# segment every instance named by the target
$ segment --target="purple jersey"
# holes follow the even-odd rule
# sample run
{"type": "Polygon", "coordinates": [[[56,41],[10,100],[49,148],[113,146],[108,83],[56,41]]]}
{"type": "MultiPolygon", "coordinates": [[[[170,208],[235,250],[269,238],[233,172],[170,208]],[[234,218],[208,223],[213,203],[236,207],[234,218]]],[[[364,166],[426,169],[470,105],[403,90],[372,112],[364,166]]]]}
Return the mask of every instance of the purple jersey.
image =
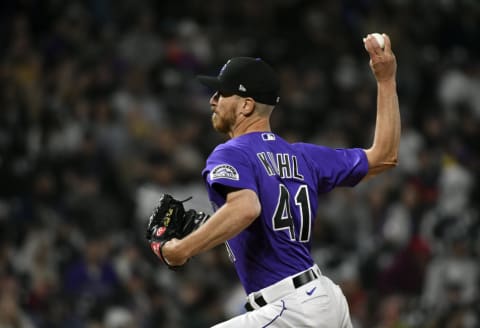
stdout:
{"type": "Polygon", "coordinates": [[[329,191],[336,186],[355,186],[368,172],[368,164],[365,152],[361,149],[336,149],[304,143],[290,144],[273,133],[253,132],[238,137],[218,146],[209,157],[203,175],[207,184],[209,196],[215,209],[225,204],[225,197],[218,186],[224,186],[255,191],[262,206],[261,214],[249,227],[225,243],[231,259],[234,263],[241,282],[248,294],[268,286],[291,275],[307,269],[314,264],[310,254],[312,229],[318,206],[318,195],[329,191]]]}

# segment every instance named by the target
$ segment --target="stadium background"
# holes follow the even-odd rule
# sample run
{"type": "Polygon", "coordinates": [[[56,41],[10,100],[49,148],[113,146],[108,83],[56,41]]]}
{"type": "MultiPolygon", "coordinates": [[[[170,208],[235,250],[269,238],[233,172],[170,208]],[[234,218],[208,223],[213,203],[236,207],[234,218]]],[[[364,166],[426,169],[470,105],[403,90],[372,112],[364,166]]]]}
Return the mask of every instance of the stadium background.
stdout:
{"type": "Polygon", "coordinates": [[[170,272],[153,257],[143,237],[146,220],[160,192],[168,192],[179,198],[194,195],[188,206],[210,212],[200,175],[206,156],[223,138],[211,130],[208,101],[210,94],[193,79],[196,74],[215,74],[229,56],[262,56],[278,70],[282,81],[281,103],[274,113],[273,129],[289,139],[316,142],[335,147],[367,147],[371,143],[375,112],[375,84],[361,38],[371,31],[389,33],[398,62],[398,82],[403,128],[399,168],[353,189],[339,189],[321,200],[312,253],[325,274],[341,285],[348,299],[355,327],[476,327],[480,326],[479,290],[480,280],[479,162],[480,80],[479,40],[480,2],[472,0],[305,1],[297,0],[109,1],[5,0],[0,7],[0,327],[204,327],[242,312],[243,293],[222,247],[192,259],[183,273],[170,272]]]}

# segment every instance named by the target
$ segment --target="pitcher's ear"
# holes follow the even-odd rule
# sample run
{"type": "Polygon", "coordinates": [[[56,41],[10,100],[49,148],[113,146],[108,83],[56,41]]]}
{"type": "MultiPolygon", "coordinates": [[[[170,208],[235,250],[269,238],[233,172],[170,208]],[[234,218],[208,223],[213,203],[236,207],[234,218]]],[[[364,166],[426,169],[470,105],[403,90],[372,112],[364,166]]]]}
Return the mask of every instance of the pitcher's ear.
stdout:
{"type": "Polygon", "coordinates": [[[242,108],[241,109],[241,113],[245,116],[249,116],[253,113],[255,108],[255,104],[256,104],[254,99],[250,97],[245,97],[247,98],[243,98],[242,108]]]}

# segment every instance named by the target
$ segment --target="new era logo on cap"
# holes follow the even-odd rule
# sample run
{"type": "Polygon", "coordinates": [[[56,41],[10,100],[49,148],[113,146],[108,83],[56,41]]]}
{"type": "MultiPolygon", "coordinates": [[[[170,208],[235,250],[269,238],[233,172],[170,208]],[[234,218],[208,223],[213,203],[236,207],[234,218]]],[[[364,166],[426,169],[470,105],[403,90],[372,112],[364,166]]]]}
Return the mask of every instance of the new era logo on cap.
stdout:
{"type": "Polygon", "coordinates": [[[278,95],[280,87],[279,80],[274,70],[266,62],[259,58],[243,57],[236,57],[228,60],[221,69],[219,75],[215,77],[211,76],[198,76],[198,79],[204,84],[216,91],[220,91],[223,96],[238,95],[244,97],[252,97],[256,102],[272,105],[277,104],[279,99],[278,95]]]}

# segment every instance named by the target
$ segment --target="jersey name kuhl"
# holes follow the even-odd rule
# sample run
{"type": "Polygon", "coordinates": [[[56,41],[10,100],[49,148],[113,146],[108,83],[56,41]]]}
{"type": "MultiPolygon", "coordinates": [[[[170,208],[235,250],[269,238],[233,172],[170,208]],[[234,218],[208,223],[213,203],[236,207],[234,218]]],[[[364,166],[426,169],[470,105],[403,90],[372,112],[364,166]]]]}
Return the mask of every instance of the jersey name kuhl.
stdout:
{"type": "Polygon", "coordinates": [[[225,196],[219,187],[224,186],[240,189],[251,189],[256,193],[262,205],[261,214],[249,227],[231,239],[226,244],[229,254],[247,294],[264,288],[294,274],[307,269],[314,264],[310,254],[312,231],[318,205],[318,195],[329,191],[337,186],[355,186],[368,172],[368,162],[364,151],[358,148],[346,149],[336,149],[305,143],[290,144],[275,134],[268,132],[253,132],[238,137],[216,147],[208,159],[203,174],[214,210],[225,204],[225,196]]]}

